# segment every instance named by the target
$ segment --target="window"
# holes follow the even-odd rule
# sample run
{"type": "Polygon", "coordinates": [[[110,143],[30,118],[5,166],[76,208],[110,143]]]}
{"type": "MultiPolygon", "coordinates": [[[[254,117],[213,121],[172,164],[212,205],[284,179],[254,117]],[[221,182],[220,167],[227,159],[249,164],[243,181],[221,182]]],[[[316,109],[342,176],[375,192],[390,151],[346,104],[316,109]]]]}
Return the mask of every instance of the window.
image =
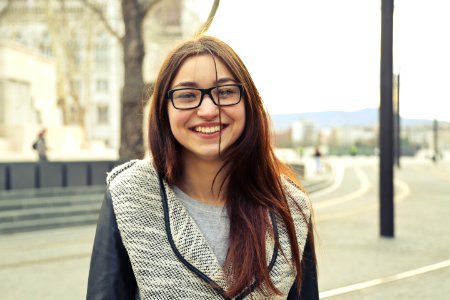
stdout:
{"type": "Polygon", "coordinates": [[[94,50],[94,58],[95,66],[100,69],[106,69],[109,59],[109,54],[108,43],[105,39],[101,39],[101,41],[97,43],[96,44],[94,50]]]}
{"type": "Polygon", "coordinates": [[[50,57],[54,55],[53,54],[51,42],[48,32],[44,32],[41,37],[39,47],[42,53],[45,55],[50,57]]]}
{"type": "Polygon", "coordinates": [[[78,116],[78,111],[75,105],[71,105],[70,108],[68,118],[68,123],[71,124],[77,124],[78,116]]]}
{"type": "Polygon", "coordinates": [[[108,81],[105,79],[97,79],[96,82],[96,91],[99,92],[107,92],[108,90],[108,81]]]}
{"type": "Polygon", "coordinates": [[[79,66],[82,62],[83,57],[82,56],[82,48],[80,43],[76,41],[73,41],[69,43],[69,49],[73,58],[75,65],[79,66]]]}
{"type": "Polygon", "coordinates": [[[77,79],[75,79],[71,81],[71,86],[72,90],[76,96],[77,94],[78,98],[80,96],[82,91],[81,88],[81,81],[77,79]]]}
{"type": "Polygon", "coordinates": [[[98,106],[97,107],[97,123],[100,124],[108,124],[108,107],[105,105],[100,105],[98,106]]]}

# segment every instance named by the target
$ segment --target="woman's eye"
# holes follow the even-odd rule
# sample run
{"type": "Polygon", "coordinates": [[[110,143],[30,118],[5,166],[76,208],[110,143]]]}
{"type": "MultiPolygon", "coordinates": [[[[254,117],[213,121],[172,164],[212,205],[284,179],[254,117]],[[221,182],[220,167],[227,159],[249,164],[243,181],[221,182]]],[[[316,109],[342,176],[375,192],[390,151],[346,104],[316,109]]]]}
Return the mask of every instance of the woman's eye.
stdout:
{"type": "Polygon", "coordinates": [[[196,97],[194,93],[180,93],[176,95],[175,98],[180,99],[195,99],[196,97]]]}
{"type": "Polygon", "coordinates": [[[220,89],[219,93],[221,97],[222,96],[228,96],[232,95],[236,93],[235,89],[229,88],[225,89],[220,89]]]}

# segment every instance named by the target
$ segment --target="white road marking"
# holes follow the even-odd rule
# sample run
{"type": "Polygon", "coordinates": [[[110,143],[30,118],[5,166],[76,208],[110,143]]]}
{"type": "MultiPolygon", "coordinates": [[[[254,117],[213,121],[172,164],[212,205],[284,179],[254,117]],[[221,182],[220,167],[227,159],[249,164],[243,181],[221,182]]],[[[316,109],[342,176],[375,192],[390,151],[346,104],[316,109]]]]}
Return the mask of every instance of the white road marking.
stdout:
{"type": "MultiPolygon", "coordinates": [[[[371,211],[378,209],[378,204],[374,204],[369,206],[352,209],[344,212],[336,213],[331,213],[318,216],[314,219],[317,221],[326,221],[334,219],[342,218],[371,211]]],[[[410,189],[408,185],[403,181],[399,179],[394,180],[395,187],[398,191],[395,196],[395,203],[400,203],[408,197],[410,193],[410,189]]]]}
{"type": "Polygon", "coordinates": [[[358,189],[346,195],[334,198],[329,200],[318,202],[313,204],[314,209],[318,209],[340,204],[356,199],[361,196],[369,189],[370,185],[369,181],[367,177],[361,170],[359,167],[355,166],[354,168],[357,176],[360,182],[360,185],[358,189]]]}
{"type": "Polygon", "coordinates": [[[450,266],[450,260],[445,260],[445,261],[404,272],[380,278],[375,279],[346,286],[322,292],[319,293],[321,299],[323,299],[353,292],[360,290],[365,289],[400,280],[409,278],[431,272],[441,269],[446,268],[450,266]]]}
{"type": "Polygon", "coordinates": [[[330,186],[324,189],[323,189],[313,192],[310,193],[310,197],[313,198],[321,197],[322,196],[330,193],[337,189],[341,186],[343,181],[345,168],[344,164],[345,163],[340,160],[338,160],[333,162],[332,166],[335,178],[335,179],[334,183],[330,186]]]}

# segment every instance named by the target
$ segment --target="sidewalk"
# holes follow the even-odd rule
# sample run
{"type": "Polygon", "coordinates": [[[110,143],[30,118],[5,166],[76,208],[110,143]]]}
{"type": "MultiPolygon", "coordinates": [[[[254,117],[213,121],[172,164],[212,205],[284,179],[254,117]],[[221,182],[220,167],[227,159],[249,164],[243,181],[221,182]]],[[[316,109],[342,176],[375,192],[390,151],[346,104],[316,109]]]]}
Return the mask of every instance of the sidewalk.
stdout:
{"type": "MultiPolygon", "coordinates": [[[[324,196],[311,192],[311,198],[316,207],[317,251],[319,267],[319,288],[323,299],[354,300],[413,300],[418,299],[445,300],[450,299],[450,267],[445,267],[446,261],[450,266],[450,162],[440,165],[434,165],[425,161],[419,164],[402,161],[402,168],[396,172],[395,238],[380,238],[378,208],[377,165],[373,161],[367,164],[357,158],[350,163],[340,188],[324,196]],[[342,201],[337,206],[317,205],[335,199],[342,201]],[[428,272],[422,268],[435,266],[436,270],[428,272]],[[349,293],[343,293],[342,287],[355,290],[349,293]],[[353,286],[360,283],[365,285],[353,286]]],[[[50,230],[0,236],[0,298],[7,300],[31,299],[40,300],[58,299],[77,300],[85,298],[90,256],[95,230],[93,226],[50,230]]]]}
{"type": "Polygon", "coordinates": [[[72,300],[85,299],[90,257],[95,230],[95,224],[90,226],[39,231],[6,235],[0,235],[0,255],[1,259],[0,266],[0,298],[6,300],[20,300],[24,299],[45,300],[57,299],[72,300]]]}
{"type": "MultiPolygon", "coordinates": [[[[0,235],[0,255],[1,259],[0,266],[0,298],[6,300],[17,300],[22,299],[45,300],[53,299],[76,300],[85,298],[91,250],[95,233],[95,225],[29,232],[0,235]]],[[[309,192],[314,188],[320,188],[320,184],[329,184],[329,173],[316,174],[312,172],[307,172],[308,176],[301,182],[309,192]]]]}
{"type": "Polygon", "coordinates": [[[315,158],[304,158],[300,161],[305,165],[305,174],[304,178],[300,178],[300,182],[308,194],[321,190],[328,187],[334,183],[335,177],[335,171],[327,159],[322,159],[321,164],[321,168],[318,172],[317,168],[315,158]]]}
{"type": "Polygon", "coordinates": [[[450,299],[450,163],[435,166],[428,161],[412,162],[402,159],[402,168],[395,171],[396,180],[395,187],[396,195],[394,229],[394,238],[380,236],[380,219],[378,205],[379,201],[377,164],[355,166],[354,171],[347,171],[342,185],[354,187],[350,193],[335,192],[326,199],[312,196],[316,204],[315,214],[317,222],[316,226],[318,235],[317,248],[319,267],[319,287],[322,299],[357,300],[365,299],[372,300],[409,300],[420,299],[443,300],[450,299]],[[324,201],[333,201],[339,204],[326,206],[324,201]],[[355,195],[360,191],[360,195],[351,199],[351,194],[355,195]]]}

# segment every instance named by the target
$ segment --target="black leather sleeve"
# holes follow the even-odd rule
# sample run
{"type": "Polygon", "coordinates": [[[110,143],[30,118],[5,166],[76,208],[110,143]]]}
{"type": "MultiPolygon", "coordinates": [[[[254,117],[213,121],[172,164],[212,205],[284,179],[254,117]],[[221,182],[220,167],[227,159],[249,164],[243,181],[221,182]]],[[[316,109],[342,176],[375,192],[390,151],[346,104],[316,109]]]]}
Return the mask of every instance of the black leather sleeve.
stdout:
{"type": "Polygon", "coordinates": [[[100,211],[93,248],[91,259],[90,266],[86,299],[92,300],[105,299],[111,300],[118,299],[135,299],[135,296],[137,287],[136,282],[128,255],[122,242],[112,204],[111,196],[108,189],[100,211]]]}
{"type": "Polygon", "coordinates": [[[292,300],[318,300],[319,298],[318,282],[316,265],[312,257],[312,251],[311,246],[308,239],[307,239],[303,254],[303,270],[302,283],[301,288],[300,295],[298,295],[297,290],[297,282],[295,282],[290,291],[288,295],[287,299],[292,300]]]}

